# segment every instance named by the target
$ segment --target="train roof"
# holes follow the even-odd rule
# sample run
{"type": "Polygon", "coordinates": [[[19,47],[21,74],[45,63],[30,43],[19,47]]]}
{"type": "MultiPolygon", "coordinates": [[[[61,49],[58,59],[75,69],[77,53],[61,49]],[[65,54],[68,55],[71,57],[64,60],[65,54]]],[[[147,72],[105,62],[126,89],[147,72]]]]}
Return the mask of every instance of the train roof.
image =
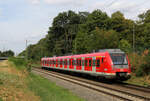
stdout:
{"type": "Polygon", "coordinates": [[[87,53],[83,54],[81,54],[66,56],[61,56],[55,57],[57,56],[51,57],[44,57],[41,59],[57,59],[66,58],[79,57],[88,57],[100,55],[103,57],[105,57],[105,54],[108,53],[125,53],[119,49],[101,49],[103,50],[99,50],[94,53],[89,53],[85,54],[87,53]]]}
{"type": "Polygon", "coordinates": [[[115,53],[124,53],[122,50],[118,49],[103,49],[96,51],[98,52],[102,52],[115,53]]]}

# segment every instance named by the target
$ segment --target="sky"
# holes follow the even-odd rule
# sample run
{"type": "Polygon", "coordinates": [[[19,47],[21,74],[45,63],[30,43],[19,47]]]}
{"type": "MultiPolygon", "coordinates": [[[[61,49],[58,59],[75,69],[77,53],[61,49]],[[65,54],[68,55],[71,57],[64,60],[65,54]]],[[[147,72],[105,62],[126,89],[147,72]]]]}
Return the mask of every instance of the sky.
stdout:
{"type": "Polygon", "coordinates": [[[111,14],[117,11],[121,11],[124,15],[126,18],[136,20],[138,19],[137,16],[142,13],[147,11],[150,7],[150,0],[0,0],[0,51],[5,51],[10,49],[14,51],[17,55],[18,54],[23,51],[26,47],[26,40],[28,40],[28,45],[37,43],[41,38],[44,38],[47,33],[48,29],[51,25],[54,17],[55,17],[59,14],[58,13],[66,11],[71,10],[75,11],[77,13],[80,11],[86,11],[91,12],[94,10],[99,9],[105,12],[110,16],[111,16],[111,14]]]}

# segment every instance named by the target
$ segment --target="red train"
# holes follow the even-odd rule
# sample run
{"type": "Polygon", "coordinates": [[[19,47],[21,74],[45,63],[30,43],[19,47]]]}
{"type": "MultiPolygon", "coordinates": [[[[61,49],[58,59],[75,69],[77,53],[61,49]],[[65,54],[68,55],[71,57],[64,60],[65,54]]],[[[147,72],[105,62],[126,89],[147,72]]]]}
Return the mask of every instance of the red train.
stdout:
{"type": "Polygon", "coordinates": [[[105,50],[100,50],[99,52],[87,54],[73,55],[69,56],[51,57],[45,57],[41,59],[41,63],[42,67],[49,68],[58,69],[62,70],[71,71],[75,72],[84,73],[95,76],[102,77],[109,79],[111,79],[126,80],[130,78],[131,68],[130,69],[130,64],[129,60],[127,56],[124,52],[119,49],[103,49],[105,50]]]}

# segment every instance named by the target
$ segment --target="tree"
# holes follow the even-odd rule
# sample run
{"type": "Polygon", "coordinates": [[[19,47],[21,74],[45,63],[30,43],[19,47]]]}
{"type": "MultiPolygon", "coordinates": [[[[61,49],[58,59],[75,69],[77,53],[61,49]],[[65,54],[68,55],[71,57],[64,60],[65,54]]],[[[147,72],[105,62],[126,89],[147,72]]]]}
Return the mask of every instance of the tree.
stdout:
{"type": "Polygon", "coordinates": [[[48,31],[49,36],[52,36],[48,38],[50,39],[48,40],[54,40],[54,45],[55,43],[53,53],[56,53],[54,54],[58,55],[64,54],[72,52],[72,43],[76,36],[76,34],[78,31],[79,24],[84,23],[85,20],[86,22],[86,20],[85,16],[89,14],[85,12],[80,13],[80,15],[79,15],[72,11],[68,11],[68,12],[59,13],[58,16],[55,17],[53,23],[52,22],[52,27],[49,28],[49,33],[48,31]]]}
{"type": "Polygon", "coordinates": [[[2,54],[2,53],[0,50],[0,58],[2,54]]]}
{"type": "Polygon", "coordinates": [[[128,43],[130,42],[126,41],[128,40],[122,39],[119,44],[119,48],[125,52],[127,53],[131,52],[131,47],[132,49],[131,44],[128,43]]]}
{"type": "Polygon", "coordinates": [[[110,19],[108,15],[104,12],[103,12],[100,10],[95,10],[90,14],[88,16],[87,21],[85,26],[87,26],[87,29],[85,29],[89,31],[89,32],[96,29],[96,27],[99,27],[101,29],[108,29],[109,19],[110,19]]]}
{"type": "Polygon", "coordinates": [[[150,10],[146,11],[148,12],[143,13],[138,16],[139,17],[139,21],[137,23],[137,31],[138,29],[137,34],[137,43],[139,48],[138,49],[142,50],[149,49],[150,47],[150,33],[149,35],[150,31],[150,10]]]}
{"type": "Polygon", "coordinates": [[[112,30],[107,30],[109,31],[98,29],[100,28],[96,28],[96,30],[91,31],[93,32],[88,33],[84,32],[80,32],[78,33],[76,38],[74,42],[74,50],[75,50],[79,53],[85,53],[89,52],[88,53],[93,51],[96,50],[102,49],[113,48],[117,48],[118,46],[118,42],[119,42],[117,34],[119,34],[116,31],[112,30]]]}
{"type": "Polygon", "coordinates": [[[9,57],[14,56],[14,52],[11,50],[6,50],[8,51],[1,52],[1,56],[4,57],[9,57]]]}

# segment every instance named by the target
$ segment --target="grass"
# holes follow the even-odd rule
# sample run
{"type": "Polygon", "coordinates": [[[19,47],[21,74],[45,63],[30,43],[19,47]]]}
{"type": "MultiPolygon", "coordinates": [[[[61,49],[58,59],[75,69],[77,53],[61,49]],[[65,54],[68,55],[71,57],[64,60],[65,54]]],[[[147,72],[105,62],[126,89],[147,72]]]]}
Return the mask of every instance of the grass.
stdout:
{"type": "Polygon", "coordinates": [[[13,62],[9,62],[6,60],[7,61],[0,62],[0,101],[28,101],[32,101],[30,100],[35,99],[35,101],[39,101],[39,97],[34,95],[34,93],[29,90],[27,90],[25,79],[26,77],[26,73],[22,70],[15,69],[19,67],[17,67],[13,64],[11,63],[13,62]]]}
{"type": "MultiPolygon", "coordinates": [[[[13,58],[9,58],[9,61],[14,64],[13,66],[17,69],[15,70],[21,71],[23,73],[24,73],[23,71],[26,71],[26,75],[25,80],[24,78],[22,82],[24,82],[24,87],[22,87],[23,90],[27,92],[31,91],[35,96],[39,97],[38,99],[42,101],[84,101],[84,99],[82,99],[70,92],[68,90],[58,86],[53,82],[51,82],[47,79],[40,76],[34,74],[30,72],[27,72],[27,67],[26,69],[27,65],[28,64],[24,63],[24,60],[22,59],[13,58]]],[[[15,81],[16,85],[13,87],[17,86],[15,87],[20,87],[22,86],[18,86],[19,81],[19,79],[17,83],[15,79],[18,78],[12,75],[12,77],[8,75],[6,76],[6,74],[1,74],[4,76],[0,76],[0,84],[1,84],[5,83],[3,82],[4,80],[1,81],[1,77],[2,78],[6,77],[9,82],[10,81],[15,81]]],[[[32,101],[37,101],[36,99],[32,99],[32,101]]]]}
{"type": "Polygon", "coordinates": [[[0,100],[1,101],[3,101],[1,97],[0,100]]]}
{"type": "Polygon", "coordinates": [[[52,82],[48,82],[50,81],[46,79],[41,77],[42,76],[35,75],[31,73],[28,78],[28,85],[30,90],[34,92],[35,92],[36,95],[40,96],[42,101],[84,101],[84,100],[76,96],[67,90],[58,86],[54,83],[52,82]]]}

